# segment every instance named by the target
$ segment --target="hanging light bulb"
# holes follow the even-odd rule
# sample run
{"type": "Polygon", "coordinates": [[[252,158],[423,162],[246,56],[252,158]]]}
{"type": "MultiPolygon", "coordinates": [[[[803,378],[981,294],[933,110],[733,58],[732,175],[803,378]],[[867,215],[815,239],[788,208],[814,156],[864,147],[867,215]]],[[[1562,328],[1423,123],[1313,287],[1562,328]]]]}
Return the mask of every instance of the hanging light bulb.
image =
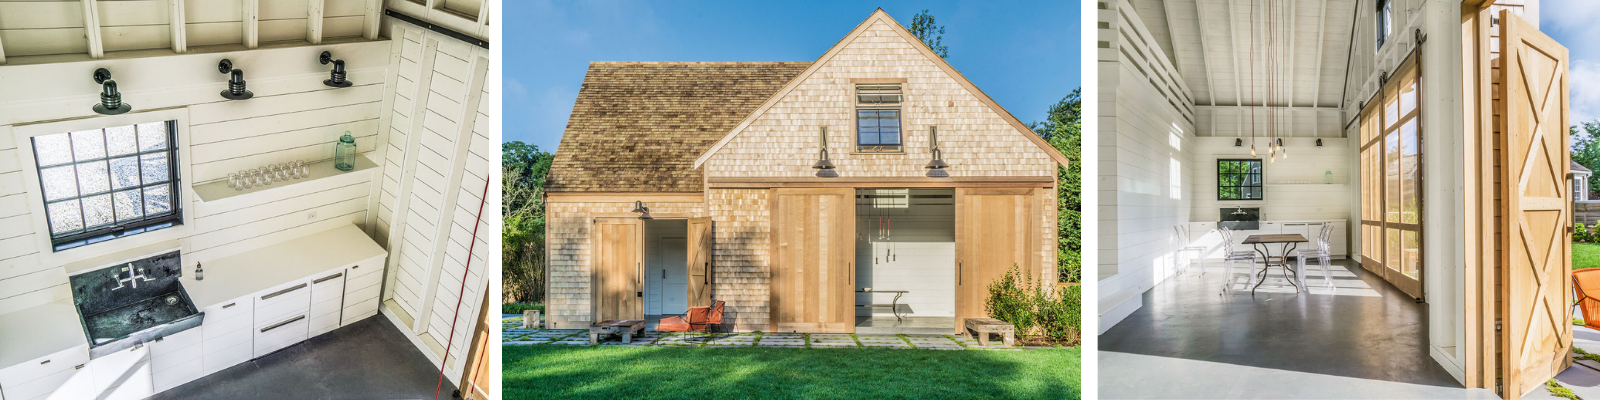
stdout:
{"type": "Polygon", "coordinates": [[[1254,144],[1252,142],[1251,149],[1251,156],[1253,157],[1257,156],[1256,148],[1254,144]]]}

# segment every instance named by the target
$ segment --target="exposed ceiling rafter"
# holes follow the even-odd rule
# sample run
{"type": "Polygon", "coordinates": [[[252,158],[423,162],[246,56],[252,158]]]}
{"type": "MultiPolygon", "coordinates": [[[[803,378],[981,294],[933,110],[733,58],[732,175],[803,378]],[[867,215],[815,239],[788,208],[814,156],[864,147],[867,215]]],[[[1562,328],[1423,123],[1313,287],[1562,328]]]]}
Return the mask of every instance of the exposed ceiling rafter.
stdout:
{"type": "Polygon", "coordinates": [[[323,39],[323,32],[324,10],[325,4],[324,0],[307,0],[307,30],[306,41],[312,44],[321,44],[323,39]]]}
{"type": "Polygon", "coordinates": [[[99,9],[97,0],[79,0],[83,8],[84,27],[89,56],[94,59],[99,59],[104,57],[104,50],[100,26],[99,9]]]}
{"type": "Polygon", "coordinates": [[[259,47],[259,0],[241,0],[242,4],[241,8],[242,20],[242,44],[247,48],[253,49],[259,47]]]}
{"type": "Polygon", "coordinates": [[[185,6],[185,0],[168,0],[170,32],[172,49],[175,53],[182,54],[187,52],[187,42],[185,6]]]}
{"type": "Polygon", "coordinates": [[[1313,90],[1312,107],[1320,107],[1320,90],[1322,86],[1323,62],[1325,47],[1325,38],[1327,23],[1327,11],[1329,2],[1324,1],[1318,16],[1319,24],[1316,49],[1317,56],[1315,65],[1317,82],[1313,90]]]}

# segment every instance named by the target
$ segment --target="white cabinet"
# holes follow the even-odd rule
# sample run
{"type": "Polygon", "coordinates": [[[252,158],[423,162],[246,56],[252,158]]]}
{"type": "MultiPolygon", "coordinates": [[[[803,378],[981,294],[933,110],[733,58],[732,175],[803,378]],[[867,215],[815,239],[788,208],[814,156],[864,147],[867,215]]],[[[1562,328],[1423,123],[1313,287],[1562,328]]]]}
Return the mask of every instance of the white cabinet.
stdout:
{"type": "Polygon", "coordinates": [[[382,273],[384,257],[377,257],[359,263],[348,268],[343,298],[343,308],[340,326],[348,325],[377,314],[383,274],[382,273]]]}
{"type": "Polygon", "coordinates": [[[152,374],[155,392],[164,391],[199,378],[205,374],[202,360],[203,350],[202,346],[203,328],[196,328],[183,331],[166,337],[160,338],[150,343],[152,374]]]}
{"type": "Polygon", "coordinates": [[[308,337],[313,337],[340,327],[341,315],[346,278],[346,271],[342,269],[321,276],[312,280],[311,295],[311,304],[309,314],[308,337]]]}
{"type": "Polygon", "coordinates": [[[308,334],[308,314],[311,298],[310,279],[303,279],[291,283],[268,289],[254,298],[255,304],[253,332],[253,357],[258,358],[306,339],[308,334]]]}
{"type": "Polygon", "coordinates": [[[92,398],[93,376],[87,365],[89,360],[87,346],[76,346],[67,350],[12,366],[0,369],[0,399],[27,400],[53,398],[67,399],[92,398]]]}
{"type": "Polygon", "coordinates": [[[253,324],[254,295],[249,295],[207,307],[203,311],[206,315],[201,327],[202,333],[202,341],[201,346],[203,350],[202,365],[205,374],[215,373],[251,359],[253,354],[251,329],[253,324]]]}
{"type": "Polygon", "coordinates": [[[92,371],[94,398],[106,400],[139,400],[153,395],[155,391],[153,386],[150,348],[143,343],[129,349],[123,350],[94,359],[89,362],[89,367],[92,371]]]}

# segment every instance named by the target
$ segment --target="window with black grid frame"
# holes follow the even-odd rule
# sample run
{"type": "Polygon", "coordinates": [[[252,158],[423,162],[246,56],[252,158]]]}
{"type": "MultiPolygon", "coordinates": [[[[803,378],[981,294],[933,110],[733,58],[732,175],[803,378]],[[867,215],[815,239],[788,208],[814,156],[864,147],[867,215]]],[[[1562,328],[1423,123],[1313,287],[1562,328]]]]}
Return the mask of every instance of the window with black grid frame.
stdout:
{"type": "Polygon", "coordinates": [[[178,200],[179,179],[176,146],[177,121],[162,121],[36,136],[31,139],[54,251],[58,251],[182,224],[181,209],[178,200]]]}
{"type": "Polygon", "coordinates": [[[1218,200],[1262,200],[1264,196],[1262,182],[1262,163],[1260,159],[1219,159],[1217,164],[1218,178],[1217,184],[1218,200]]]}
{"type": "Polygon", "coordinates": [[[894,153],[903,151],[901,120],[901,106],[903,99],[900,84],[857,84],[856,88],[857,92],[857,129],[856,152],[885,152],[894,153]]]}

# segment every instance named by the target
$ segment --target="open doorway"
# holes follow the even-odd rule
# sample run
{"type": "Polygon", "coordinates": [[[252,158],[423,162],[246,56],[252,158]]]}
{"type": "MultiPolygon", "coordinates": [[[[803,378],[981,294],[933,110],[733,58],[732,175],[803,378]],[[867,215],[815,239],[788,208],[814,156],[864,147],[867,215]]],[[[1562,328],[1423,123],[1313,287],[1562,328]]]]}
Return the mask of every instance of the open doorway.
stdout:
{"type": "Polygon", "coordinates": [[[956,263],[954,189],[908,189],[859,189],[856,193],[856,263],[855,312],[857,333],[907,334],[946,334],[955,327],[955,309],[956,263]]]}
{"type": "Polygon", "coordinates": [[[643,289],[644,305],[644,313],[647,321],[656,321],[665,316],[680,315],[685,313],[689,306],[688,292],[687,243],[687,220],[645,220],[644,255],[643,273],[645,280],[643,289]]]}

